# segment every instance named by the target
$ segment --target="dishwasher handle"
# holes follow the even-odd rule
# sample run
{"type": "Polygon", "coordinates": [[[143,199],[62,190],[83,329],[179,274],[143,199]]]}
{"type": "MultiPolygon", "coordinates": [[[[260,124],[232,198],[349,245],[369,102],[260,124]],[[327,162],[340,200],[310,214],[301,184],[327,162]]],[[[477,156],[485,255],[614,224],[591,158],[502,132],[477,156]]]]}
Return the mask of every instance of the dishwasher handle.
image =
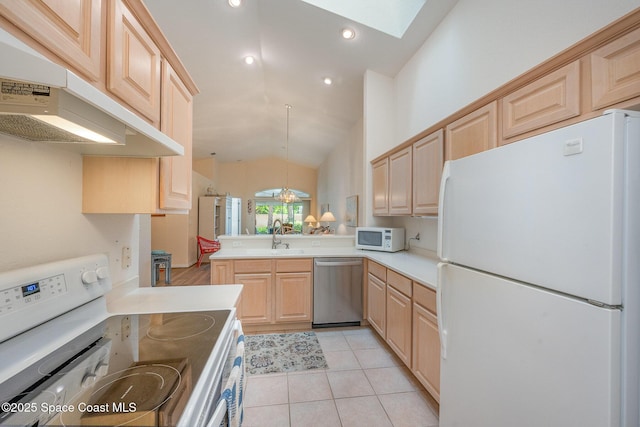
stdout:
{"type": "Polygon", "coordinates": [[[315,266],[322,267],[331,267],[354,266],[359,266],[363,265],[361,260],[353,261],[325,261],[317,260],[317,258],[314,262],[315,266]]]}

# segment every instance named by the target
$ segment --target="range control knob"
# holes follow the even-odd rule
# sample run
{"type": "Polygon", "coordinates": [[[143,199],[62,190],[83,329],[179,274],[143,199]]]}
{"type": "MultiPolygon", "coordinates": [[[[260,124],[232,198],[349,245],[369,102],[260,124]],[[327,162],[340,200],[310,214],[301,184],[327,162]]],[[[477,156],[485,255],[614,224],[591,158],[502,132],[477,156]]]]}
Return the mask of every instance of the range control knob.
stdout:
{"type": "Polygon", "coordinates": [[[104,266],[101,266],[96,269],[97,278],[101,280],[105,279],[109,277],[109,271],[108,267],[104,266]]]}
{"type": "Polygon", "coordinates": [[[100,362],[96,367],[94,374],[101,377],[107,375],[109,367],[108,363],[100,362]]]}
{"type": "Polygon", "coordinates": [[[81,278],[82,282],[87,285],[90,284],[95,283],[98,279],[98,275],[97,277],[96,271],[90,270],[82,273],[81,278]]]}
{"type": "Polygon", "coordinates": [[[87,374],[82,378],[81,385],[84,388],[88,388],[92,387],[95,383],[97,379],[97,376],[93,374],[87,374]]]}

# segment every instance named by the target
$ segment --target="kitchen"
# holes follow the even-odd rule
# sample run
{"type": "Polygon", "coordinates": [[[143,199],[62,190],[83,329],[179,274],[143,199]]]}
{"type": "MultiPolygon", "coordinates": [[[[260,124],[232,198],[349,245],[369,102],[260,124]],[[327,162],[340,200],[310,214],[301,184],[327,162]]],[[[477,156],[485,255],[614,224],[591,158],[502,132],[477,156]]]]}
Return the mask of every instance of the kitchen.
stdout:
{"type": "MultiPolygon", "coordinates": [[[[421,235],[420,241],[411,241],[416,247],[432,251],[436,249],[437,220],[431,218],[405,217],[383,219],[374,217],[369,196],[372,192],[370,162],[401,143],[413,137],[488,93],[626,14],[639,5],[635,2],[591,1],[587,8],[583,2],[557,4],[553,2],[518,5],[502,1],[479,5],[469,1],[458,1],[437,28],[396,76],[386,76],[370,70],[365,73],[363,116],[345,137],[348,157],[343,146],[332,151],[317,171],[316,202],[339,207],[349,195],[360,194],[361,224],[405,226],[408,236],[421,235]]],[[[0,212],[1,228],[0,270],[4,271],[55,260],[95,253],[108,253],[113,283],[149,283],[151,240],[151,220],[150,215],[82,214],[82,156],[50,145],[23,142],[4,137],[0,141],[0,180],[5,202],[0,212]],[[123,263],[123,246],[130,249],[130,262],[123,263]]]]}

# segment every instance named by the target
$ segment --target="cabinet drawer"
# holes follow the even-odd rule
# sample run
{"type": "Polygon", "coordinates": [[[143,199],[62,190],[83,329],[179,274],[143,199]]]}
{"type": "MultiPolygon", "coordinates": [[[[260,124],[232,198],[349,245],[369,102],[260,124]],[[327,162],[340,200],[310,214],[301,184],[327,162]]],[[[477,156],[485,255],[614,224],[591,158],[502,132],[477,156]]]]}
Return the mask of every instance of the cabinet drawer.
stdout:
{"type": "Polygon", "coordinates": [[[408,297],[412,297],[412,281],[404,276],[401,275],[392,270],[387,270],[387,283],[392,286],[397,290],[401,292],[408,297]]]}
{"type": "Polygon", "coordinates": [[[252,259],[250,260],[236,260],[234,263],[234,273],[257,273],[264,272],[271,273],[271,260],[267,259],[252,259]]]}
{"type": "Polygon", "coordinates": [[[276,260],[276,272],[312,272],[312,259],[308,259],[280,259],[276,260]]]}
{"type": "Polygon", "coordinates": [[[423,285],[413,282],[413,296],[414,302],[422,306],[434,314],[437,314],[436,295],[435,291],[423,285]]]}
{"type": "Polygon", "coordinates": [[[387,278],[387,271],[386,267],[371,261],[369,261],[368,264],[368,272],[374,276],[378,278],[384,282],[386,282],[387,278]]]}

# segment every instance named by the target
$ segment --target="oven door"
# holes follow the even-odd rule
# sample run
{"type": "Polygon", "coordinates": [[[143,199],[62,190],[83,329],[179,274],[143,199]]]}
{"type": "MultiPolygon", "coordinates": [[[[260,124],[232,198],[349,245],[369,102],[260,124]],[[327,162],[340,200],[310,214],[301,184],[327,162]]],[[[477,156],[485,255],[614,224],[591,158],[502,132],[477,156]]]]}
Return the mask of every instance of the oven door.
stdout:
{"type": "Polygon", "coordinates": [[[206,425],[208,427],[220,427],[226,419],[225,425],[235,425],[228,419],[231,417],[237,417],[238,421],[237,425],[241,425],[243,410],[242,402],[244,391],[245,376],[244,351],[244,337],[240,321],[236,319],[234,333],[234,339],[227,356],[223,375],[220,382],[219,392],[216,399],[217,403],[206,425]],[[237,365],[237,370],[233,370],[237,365]]]}

